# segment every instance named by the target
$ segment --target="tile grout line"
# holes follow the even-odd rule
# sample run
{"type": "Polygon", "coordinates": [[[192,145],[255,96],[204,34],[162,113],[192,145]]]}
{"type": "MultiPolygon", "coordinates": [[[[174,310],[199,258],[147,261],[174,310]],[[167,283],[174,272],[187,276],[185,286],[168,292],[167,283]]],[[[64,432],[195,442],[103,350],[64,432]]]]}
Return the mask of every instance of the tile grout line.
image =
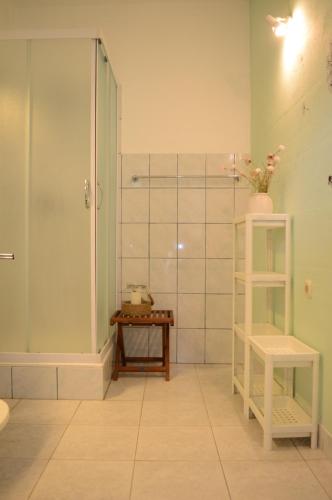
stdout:
{"type": "MultiPolygon", "coordinates": [[[[306,465],[310,471],[313,476],[317,481],[323,490],[327,495],[328,498],[332,499],[332,497],[327,490],[323,484],[319,479],[317,475],[315,473],[311,468],[308,462],[304,458],[304,461],[306,465]]],[[[328,458],[327,459],[328,461],[328,458]]]]}
{"type": "Polygon", "coordinates": [[[208,416],[209,426],[213,439],[219,459],[219,462],[224,479],[226,487],[228,492],[229,498],[229,500],[232,500],[230,489],[222,463],[221,458],[217,444],[215,436],[213,430],[213,428],[210,416],[207,406],[205,397],[203,389],[202,390],[201,380],[198,374],[198,372],[196,364],[195,365],[195,369],[197,373],[199,385],[203,401],[207,416],[208,416]]]}
{"type": "MultiPolygon", "coordinates": [[[[148,268],[147,272],[148,272],[147,280],[148,290],[150,294],[151,292],[151,236],[151,178],[150,180],[151,174],[151,155],[149,152],[148,157],[148,213],[148,250],[148,268]]],[[[150,356],[150,330],[148,327],[147,332],[147,356],[150,356]]]]}
{"type": "MultiPolygon", "coordinates": [[[[178,363],[178,350],[179,328],[178,324],[179,318],[179,253],[178,249],[179,241],[179,199],[178,201],[179,193],[179,180],[177,177],[176,184],[176,247],[177,245],[176,252],[176,257],[177,261],[176,266],[176,273],[177,271],[176,278],[176,323],[175,321],[176,329],[176,345],[175,362],[178,363]]],[[[177,153],[176,158],[176,175],[179,176],[179,153],[177,153]]]]}
{"type": "Polygon", "coordinates": [[[145,392],[146,388],[147,381],[147,377],[145,374],[144,379],[144,387],[141,404],[141,410],[139,418],[137,436],[135,450],[133,462],[133,467],[132,471],[130,487],[129,496],[129,500],[132,498],[133,491],[134,475],[135,475],[136,459],[137,452],[140,433],[143,409],[145,392]]]}
{"type": "Polygon", "coordinates": [[[204,249],[204,346],[203,361],[206,365],[207,357],[207,337],[206,333],[207,319],[207,289],[207,206],[206,187],[207,181],[206,183],[207,167],[207,154],[205,154],[205,189],[204,193],[205,205],[205,211],[204,218],[205,222],[204,227],[204,236],[205,240],[204,249]]]}
{"type": "MultiPolygon", "coordinates": [[[[44,467],[32,489],[27,498],[27,500],[29,500],[33,494],[39,483],[47,468],[49,464],[53,458],[55,453],[59,446],[66,432],[78,410],[81,405],[82,401],[80,400],[69,421],[59,439],[59,440],[50,456],[46,461],[45,467],[44,467]]],[[[38,457],[35,457],[34,460],[38,459],[38,457]]]]}

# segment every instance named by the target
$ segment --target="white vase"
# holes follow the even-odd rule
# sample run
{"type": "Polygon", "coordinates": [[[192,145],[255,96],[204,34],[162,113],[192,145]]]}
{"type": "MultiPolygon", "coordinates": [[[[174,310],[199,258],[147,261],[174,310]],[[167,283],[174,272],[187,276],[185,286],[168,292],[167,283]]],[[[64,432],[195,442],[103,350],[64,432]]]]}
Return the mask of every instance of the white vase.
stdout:
{"type": "Polygon", "coordinates": [[[273,202],[271,198],[268,193],[253,193],[250,197],[249,199],[248,210],[249,213],[259,213],[268,214],[273,213],[273,202]]]}

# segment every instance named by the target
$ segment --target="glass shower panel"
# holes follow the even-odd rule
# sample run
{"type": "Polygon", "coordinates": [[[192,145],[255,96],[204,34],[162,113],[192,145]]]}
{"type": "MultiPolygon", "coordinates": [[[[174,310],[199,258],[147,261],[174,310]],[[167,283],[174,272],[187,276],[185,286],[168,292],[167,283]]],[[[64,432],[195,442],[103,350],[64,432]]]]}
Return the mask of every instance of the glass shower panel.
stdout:
{"type": "Polygon", "coordinates": [[[117,85],[110,66],[109,67],[110,109],[110,140],[111,144],[110,151],[110,169],[109,192],[109,297],[109,318],[113,314],[116,308],[116,238],[117,216],[117,158],[117,142],[118,138],[117,133],[117,85]]]}
{"type": "Polygon", "coordinates": [[[97,106],[96,111],[97,151],[96,188],[97,220],[96,254],[97,258],[97,271],[96,276],[97,298],[97,350],[100,351],[108,337],[109,327],[108,300],[108,273],[109,249],[108,245],[109,239],[109,203],[110,149],[110,139],[109,126],[110,122],[109,79],[109,64],[102,44],[98,40],[97,45],[97,106]]]}
{"type": "Polygon", "coordinates": [[[29,350],[33,352],[91,352],[91,311],[90,210],[86,209],[84,202],[84,182],[90,178],[91,103],[91,41],[80,39],[53,40],[32,40],[31,45],[31,123],[30,155],[31,169],[30,175],[29,238],[29,301],[30,319],[29,350]]]}
{"type": "Polygon", "coordinates": [[[15,260],[0,260],[0,351],[27,351],[27,345],[27,234],[28,229],[26,215],[28,197],[27,189],[28,185],[27,154],[27,127],[26,112],[28,108],[27,63],[27,55],[28,45],[26,41],[0,41],[0,172],[0,253],[15,253],[15,260]]]}

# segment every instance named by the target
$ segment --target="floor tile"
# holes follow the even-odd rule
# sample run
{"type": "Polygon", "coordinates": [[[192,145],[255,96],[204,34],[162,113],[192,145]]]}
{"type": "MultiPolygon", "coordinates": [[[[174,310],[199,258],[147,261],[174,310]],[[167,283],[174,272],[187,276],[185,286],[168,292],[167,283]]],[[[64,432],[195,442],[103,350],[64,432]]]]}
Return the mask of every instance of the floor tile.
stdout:
{"type": "Polygon", "coordinates": [[[126,500],[129,500],[133,462],[86,461],[51,460],[37,485],[31,497],[31,500],[126,500]]]}
{"type": "Polygon", "coordinates": [[[6,500],[22,500],[28,498],[28,497],[47,464],[47,460],[20,459],[16,458],[0,458],[0,498],[6,500]]]}
{"type": "Polygon", "coordinates": [[[213,427],[213,431],[221,460],[301,460],[301,456],[297,450],[289,439],[273,439],[273,451],[265,451],[263,447],[263,432],[257,422],[251,422],[243,427],[233,427],[229,426],[219,427],[213,427]]]}
{"type": "Polygon", "coordinates": [[[188,380],[171,381],[167,382],[156,379],[148,379],[143,400],[158,401],[172,400],[181,401],[203,401],[201,390],[197,382],[188,380]]]}
{"type": "Polygon", "coordinates": [[[203,500],[220,500],[229,499],[227,488],[222,471],[221,467],[219,462],[158,462],[137,462],[135,466],[132,495],[132,500],[203,500]]]}
{"type": "Polygon", "coordinates": [[[72,423],[76,425],[80,424],[87,425],[108,426],[106,425],[119,426],[138,426],[140,418],[142,405],[142,401],[83,401],[77,411],[73,419],[72,423]]]}
{"type": "Polygon", "coordinates": [[[197,402],[175,401],[169,400],[171,401],[144,401],[143,406],[141,424],[143,426],[182,426],[186,425],[203,426],[210,425],[204,403],[199,401],[197,402]]]}
{"type": "Polygon", "coordinates": [[[328,497],[304,461],[299,462],[293,461],[276,462],[270,461],[238,461],[236,462],[223,462],[223,467],[226,479],[230,492],[232,500],[328,500],[328,497]]]}
{"type": "Polygon", "coordinates": [[[11,458],[32,458],[49,459],[65,430],[65,426],[61,425],[45,425],[11,424],[10,422],[0,434],[0,457],[11,458]]]}
{"type": "Polygon", "coordinates": [[[167,383],[164,378],[158,377],[147,377],[147,378],[144,396],[144,400],[159,401],[171,400],[182,401],[202,401],[202,394],[198,378],[195,370],[192,365],[172,365],[171,370],[171,379],[167,383]]]}
{"type": "Polygon", "coordinates": [[[134,427],[87,426],[85,425],[70,425],[66,431],[54,455],[55,459],[76,459],[129,461],[134,459],[136,444],[137,440],[138,428],[134,427]]]}
{"type": "Polygon", "coordinates": [[[305,460],[326,459],[326,456],[323,450],[319,448],[313,449],[311,449],[310,440],[310,438],[297,438],[299,439],[294,439],[292,440],[297,449],[301,455],[305,460]]]}
{"type": "Polygon", "coordinates": [[[79,405],[79,401],[41,400],[21,400],[11,412],[10,422],[13,423],[42,424],[68,424],[73,416],[75,411],[79,405]]]}
{"type": "Polygon", "coordinates": [[[134,401],[138,401],[143,399],[145,385],[146,381],[146,377],[137,376],[125,377],[121,374],[117,381],[112,381],[106,394],[105,399],[116,400],[134,401]]]}
{"type": "Polygon", "coordinates": [[[332,461],[327,459],[323,460],[309,460],[307,463],[310,468],[325,490],[332,499],[332,461]]]}
{"type": "Polygon", "coordinates": [[[5,403],[6,402],[10,409],[12,409],[19,403],[20,399],[4,399],[5,403]]]}
{"type": "Polygon", "coordinates": [[[240,395],[236,395],[228,397],[213,397],[211,396],[206,398],[206,405],[210,421],[212,426],[242,426],[247,424],[248,422],[244,416],[243,409],[243,401],[240,395]]]}
{"type": "Polygon", "coordinates": [[[179,426],[175,427],[140,427],[136,459],[139,460],[190,460],[194,461],[201,460],[217,460],[218,456],[212,433],[209,427],[179,426]]]}

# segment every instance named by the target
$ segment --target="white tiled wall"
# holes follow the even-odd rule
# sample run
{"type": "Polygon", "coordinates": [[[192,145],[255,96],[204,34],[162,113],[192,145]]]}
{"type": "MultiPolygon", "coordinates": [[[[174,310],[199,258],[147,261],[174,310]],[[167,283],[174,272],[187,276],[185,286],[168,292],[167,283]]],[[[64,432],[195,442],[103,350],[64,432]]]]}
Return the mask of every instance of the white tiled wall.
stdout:
{"type": "MultiPolygon", "coordinates": [[[[232,281],[232,218],[246,211],[249,190],[242,182],[237,183],[231,179],[215,179],[208,176],[224,174],[233,161],[233,155],[177,154],[132,154],[122,156],[122,185],[121,194],[122,216],[122,297],[126,297],[126,288],[128,283],[148,284],[155,300],[155,307],[174,310],[176,323],[171,333],[171,361],[189,363],[231,363],[232,281]],[[167,179],[163,178],[153,179],[152,176],[203,176],[196,178],[167,179]],[[141,175],[149,177],[133,184],[132,175],[141,175]]],[[[160,350],[160,336],[158,330],[132,330],[125,333],[126,347],[131,355],[157,355],[160,350]]]]}

